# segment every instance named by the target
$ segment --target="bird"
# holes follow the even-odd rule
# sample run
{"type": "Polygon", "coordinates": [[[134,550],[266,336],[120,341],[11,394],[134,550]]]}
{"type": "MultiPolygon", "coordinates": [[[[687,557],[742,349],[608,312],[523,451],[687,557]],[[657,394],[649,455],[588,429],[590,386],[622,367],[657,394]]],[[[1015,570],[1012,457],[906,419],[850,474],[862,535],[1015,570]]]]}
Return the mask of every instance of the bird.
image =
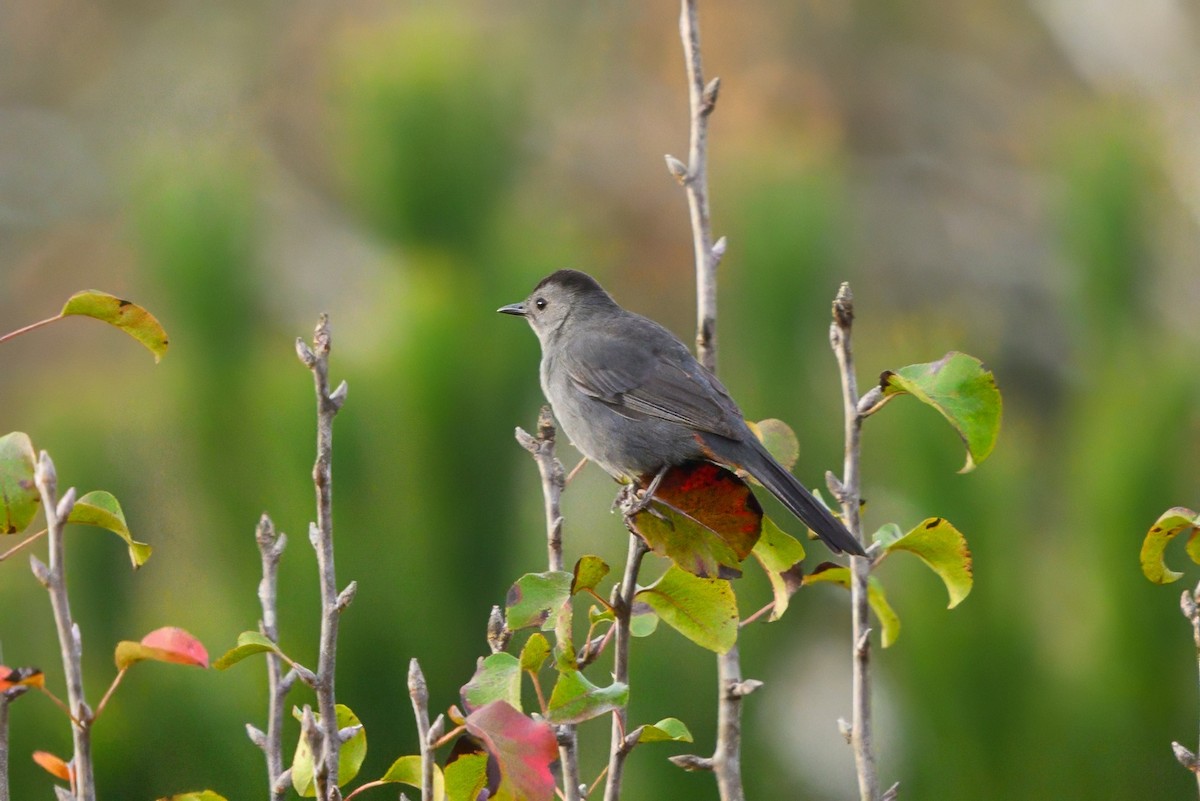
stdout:
{"type": "Polygon", "coordinates": [[[540,384],[559,425],[581,454],[620,481],[641,482],[646,475],[655,477],[644,489],[646,501],[668,469],[693,461],[704,460],[752,476],[836,553],[866,554],[861,543],[768,451],[750,429],[739,407],[717,377],[700,363],[674,334],[653,320],[622,308],[594,278],[579,270],[561,269],[543,278],[524,301],[503,306],[497,312],[526,318],[541,344],[540,384]]]}

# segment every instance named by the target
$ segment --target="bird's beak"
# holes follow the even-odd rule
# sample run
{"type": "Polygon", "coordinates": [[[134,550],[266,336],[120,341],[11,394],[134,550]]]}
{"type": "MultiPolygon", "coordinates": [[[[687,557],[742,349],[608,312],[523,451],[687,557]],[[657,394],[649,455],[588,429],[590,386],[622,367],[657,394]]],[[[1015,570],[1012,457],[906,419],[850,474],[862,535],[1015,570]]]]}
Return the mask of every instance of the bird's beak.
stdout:
{"type": "Polygon", "coordinates": [[[514,303],[501,307],[496,312],[519,316],[525,316],[526,314],[524,303],[514,303]]]}

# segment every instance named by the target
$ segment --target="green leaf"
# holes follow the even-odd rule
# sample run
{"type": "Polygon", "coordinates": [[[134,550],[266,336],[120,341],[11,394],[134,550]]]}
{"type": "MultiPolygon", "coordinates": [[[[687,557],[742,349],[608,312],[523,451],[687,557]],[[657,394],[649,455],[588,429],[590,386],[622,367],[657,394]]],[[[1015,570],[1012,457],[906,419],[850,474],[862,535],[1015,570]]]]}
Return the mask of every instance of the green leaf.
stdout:
{"type": "Polygon", "coordinates": [[[962,353],[952,351],[936,362],[911,365],[881,374],[880,383],[885,402],[895,396],[908,393],[938,410],[950,423],[965,443],[968,453],[965,465],[959,472],[969,472],[986,458],[994,448],[1001,422],[1002,400],[993,374],[984,368],[980,360],[962,353]]]}
{"type": "Polygon", "coordinates": [[[592,684],[579,670],[567,670],[560,673],[549,700],[547,710],[547,720],[554,724],[579,723],[623,707],[628,701],[629,689],[626,684],[615,682],[607,687],[602,688],[592,684]]]}
{"type": "Polygon", "coordinates": [[[573,574],[563,571],[552,571],[543,573],[532,573],[522,576],[509,590],[506,601],[506,624],[509,630],[515,631],[527,627],[536,626],[544,630],[553,629],[559,612],[569,600],[573,574]]]}
{"type": "Polygon", "coordinates": [[[773,457],[788,470],[792,469],[798,459],[800,450],[798,438],[791,427],[780,419],[769,418],[758,422],[746,421],[751,430],[773,457]]]}
{"type": "Polygon", "coordinates": [[[551,653],[551,648],[545,636],[539,632],[534,632],[527,640],[522,649],[519,660],[521,670],[531,673],[537,673],[551,653]]]}
{"type": "MultiPolygon", "coordinates": [[[[884,648],[890,647],[898,637],[900,628],[900,620],[888,602],[881,582],[874,576],[870,576],[868,584],[868,602],[882,628],[881,642],[884,648]]],[[[827,562],[820,565],[810,574],[805,576],[803,580],[804,585],[829,582],[850,590],[851,570],[846,567],[827,562]]]]}
{"type": "MultiPolygon", "coordinates": [[[[338,787],[344,786],[358,774],[366,754],[367,744],[365,731],[356,715],[344,704],[336,704],[336,713],[339,730],[356,726],[360,727],[354,735],[340,746],[338,762],[338,787]]],[[[305,737],[301,734],[298,741],[294,756],[291,777],[293,786],[297,793],[304,797],[316,797],[316,789],[314,775],[314,757],[305,737]]],[[[293,716],[301,719],[299,709],[293,708],[293,716]]],[[[320,717],[314,712],[315,719],[319,723],[320,717]]]]}
{"type": "Polygon", "coordinates": [[[802,583],[803,575],[800,564],[805,557],[805,550],[799,541],[779,528],[772,520],[764,516],[762,523],[762,535],[756,544],[752,552],[767,574],[773,590],[774,604],[769,620],[774,621],[779,619],[787,610],[791,596],[798,590],[802,583]]]}
{"type": "Polygon", "coordinates": [[[1186,550],[1194,562],[1200,563],[1200,543],[1197,543],[1197,527],[1200,527],[1200,514],[1191,509],[1183,507],[1175,507],[1164,512],[1146,534],[1141,549],[1140,559],[1142,571],[1146,578],[1155,583],[1166,584],[1178,580],[1183,574],[1167,568],[1164,557],[1165,547],[1177,534],[1186,529],[1191,530],[1186,550]]]}
{"type": "Polygon", "coordinates": [[[517,798],[527,801],[550,801],[554,798],[555,782],[550,765],[558,759],[557,741],[551,726],[544,721],[536,721],[522,714],[505,701],[498,700],[472,712],[466,719],[466,726],[469,732],[480,740],[499,764],[502,776],[510,784],[517,798]]]}
{"type": "Polygon", "coordinates": [[[133,539],[118,501],[112,494],[104,491],[91,491],[77,500],[66,522],[93,526],[106,529],[116,534],[126,542],[133,567],[138,568],[147,561],[153,551],[151,546],[133,539]]]}
{"type": "MultiPolygon", "coordinates": [[[[384,783],[402,783],[421,789],[422,780],[421,756],[403,756],[395,761],[377,782],[384,783]]],[[[441,769],[434,763],[433,770],[433,795],[434,801],[444,801],[446,794],[445,782],[441,769]]]]}
{"type": "Polygon", "coordinates": [[[487,769],[488,757],[487,753],[475,753],[460,756],[447,764],[445,770],[445,785],[447,801],[477,801],[480,794],[488,785],[487,769]]]}
{"type": "Polygon", "coordinates": [[[632,607],[630,622],[630,634],[634,637],[645,637],[650,635],[656,630],[659,619],[653,608],[643,601],[635,601],[632,607]]]}
{"type": "Polygon", "coordinates": [[[634,516],[634,526],[650,548],[692,574],[703,577],[731,577],[740,575],[740,562],[749,555],[761,532],[762,509],[748,485],[733,473],[710,462],[693,462],[669,469],[655,492],[651,507],[634,516]]]}
{"type": "Polygon", "coordinates": [[[671,717],[659,721],[655,724],[642,727],[638,740],[639,743],[670,741],[677,742],[693,742],[693,737],[684,723],[676,718],[671,717]]]}
{"type": "Polygon", "coordinates": [[[161,798],[157,801],[227,801],[224,797],[213,791],[208,790],[184,793],[161,798]]]}
{"type": "Polygon", "coordinates": [[[504,652],[498,652],[490,655],[480,661],[475,673],[471,679],[461,690],[461,696],[464,708],[468,713],[497,700],[505,700],[517,710],[521,710],[521,664],[517,657],[504,652]]]}
{"type": "Polygon", "coordinates": [[[77,293],[69,298],[61,312],[61,316],[82,315],[108,323],[122,330],[139,341],[152,352],[157,363],[168,349],[168,339],[165,331],[157,319],[145,309],[131,302],[97,290],[88,290],[77,293]]]}
{"type": "Polygon", "coordinates": [[[885,549],[903,536],[903,532],[898,524],[889,522],[880,527],[873,536],[874,541],[880,543],[881,548],[885,549]]]}
{"type": "Polygon", "coordinates": [[[973,585],[972,557],[964,537],[956,528],[943,518],[929,518],[901,537],[890,542],[884,549],[884,555],[899,551],[907,551],[916,555],[932,570],[939,575],[945,584],[950,597],[949,608],[954,608],[968,595],[973,585]]]}
{"type": "Polygon", "coordinates": [[[246,631],[239,634],[237,640],[237,645],[213,662],[212,667],[217,670],[226,670],[249,656],[260,653],[271,652],[279,653],[278,646],[263,634],[255,631],[246,631]]]}
{"type": "Polygon", "coordinates": [[[24,531],[35,517],[40,505],[40,495],[34,480],[36,457],[30,438],[24,432],[12,432],[0,438],[0,534],[15,534],[24,531]]]}
{"type": "Polygon", "coordinates": [[[718,653],[726,653],[736,642],[739,618],[734,594],[730,582],[720,579],[700,578],[672,565],[662,577],[652,585],[638,591],[634,597],[650,606],[663,621],[700,646],[718,653]]]}
{"type": "Polygon", "coordinates": [[[597,556],[591,555],[584,555],[575,563],[572,582],[570,589],[572,595],[585,590],[593,590],[598,584],[610,571],[609,565],[597,556]]]}

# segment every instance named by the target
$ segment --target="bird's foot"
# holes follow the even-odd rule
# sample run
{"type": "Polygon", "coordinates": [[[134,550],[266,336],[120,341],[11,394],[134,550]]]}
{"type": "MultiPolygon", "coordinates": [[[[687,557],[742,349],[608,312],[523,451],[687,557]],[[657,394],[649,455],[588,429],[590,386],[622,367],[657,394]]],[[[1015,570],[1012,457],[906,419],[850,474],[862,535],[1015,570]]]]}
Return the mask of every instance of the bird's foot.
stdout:
{"type": "Polygon", "coordinates": [[[664,466],[644,489],[640,489],[633,483],[623,486],[614,501],[613,509],[619,509],[626,518],[631,518],[644,511],[665,522],[669,522],[665,515],[651,504],[654,499],[654,494],[668,469],[664,466]]]}

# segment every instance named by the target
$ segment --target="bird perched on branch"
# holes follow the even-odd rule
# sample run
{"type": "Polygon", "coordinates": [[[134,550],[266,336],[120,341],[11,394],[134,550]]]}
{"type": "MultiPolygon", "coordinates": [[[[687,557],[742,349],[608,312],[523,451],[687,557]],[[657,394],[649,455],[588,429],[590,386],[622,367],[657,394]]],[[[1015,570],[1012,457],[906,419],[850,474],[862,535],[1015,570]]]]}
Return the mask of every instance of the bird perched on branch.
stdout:
{"type": "Polygon", "coordinates": [[[753,476],[834,551],[865,555],[863,547],[827,509],[819,503],[791,473],[777,462],[750,430],[739,408],[720,381],[697,361],[681,341],[658,323],[620,307],[592,277],[577,270],[560,270],[543,279],[525,301],[501,307],[498,312],[525,317],[538,337],[542,348],[541,386],[561,427],[580,452],[615,478],[639,482],[645,476],[655,476],[644,492],[648,499],[667,469],[694,460],[706,460],[753,476]]]}

